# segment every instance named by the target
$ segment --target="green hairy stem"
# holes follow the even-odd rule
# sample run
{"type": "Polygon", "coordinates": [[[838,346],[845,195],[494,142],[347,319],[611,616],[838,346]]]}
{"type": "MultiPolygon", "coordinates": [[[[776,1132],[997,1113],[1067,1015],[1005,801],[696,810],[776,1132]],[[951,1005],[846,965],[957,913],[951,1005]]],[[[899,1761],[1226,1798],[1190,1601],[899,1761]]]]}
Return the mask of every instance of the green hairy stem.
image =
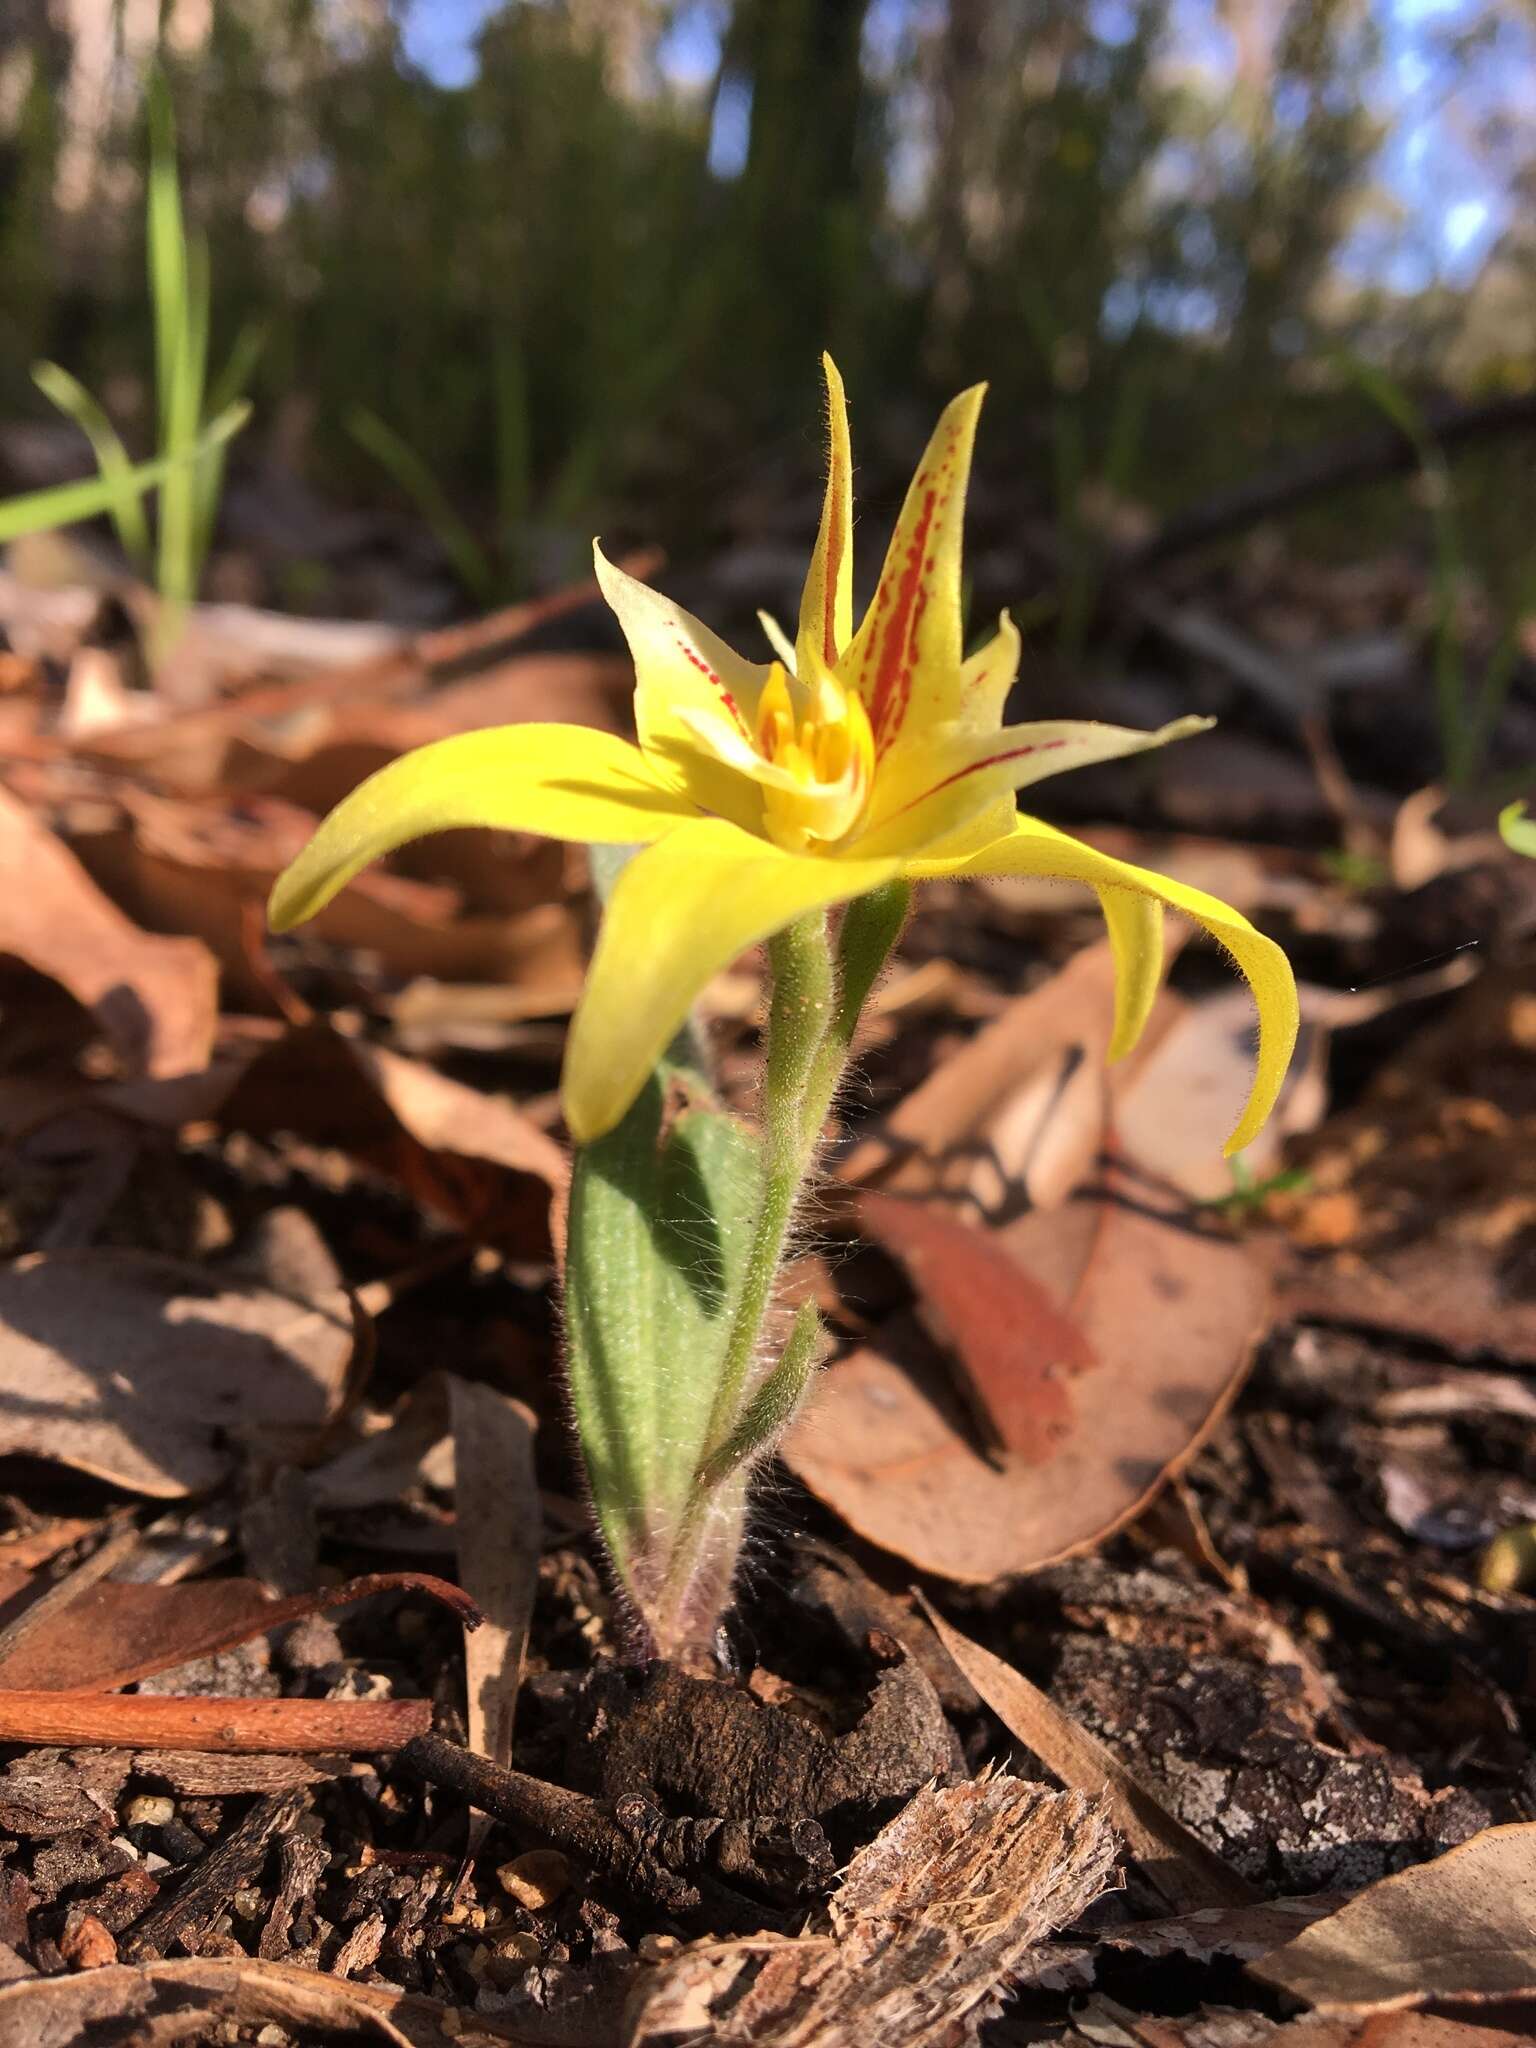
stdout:
{"type": "Polygon", "coordinates": [[[775,1323],[775,1290],[794,1222],[849,1055],[858,1017],[905,920],[909,890],[900,882],[849,905],[834,938],[824,912],[798,919],[768,943],[772,982],[758,1132],[717,1106],[691,1039],[680,1039],[618,1129],[577,1153],[571,1192],[565,1289],[568,1387],[594,1515],[638,1649],[694,1661],[707,1656],[730,1593],[744,1528],[751,1473],[789,1425],[812,1384],[821,1325],[813,1306],[801,1307],[776,1353],[766,1336],[775,1323]]]}

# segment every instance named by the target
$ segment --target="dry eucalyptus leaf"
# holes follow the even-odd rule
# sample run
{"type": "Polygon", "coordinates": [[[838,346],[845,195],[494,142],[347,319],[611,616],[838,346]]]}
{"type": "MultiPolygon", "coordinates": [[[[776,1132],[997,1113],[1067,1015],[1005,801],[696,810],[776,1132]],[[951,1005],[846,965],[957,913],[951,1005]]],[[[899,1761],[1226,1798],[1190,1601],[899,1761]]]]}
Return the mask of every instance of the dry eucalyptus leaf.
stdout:
{"type": "Polygon", "coordinates": [[[1251,1247],[1200,1231],[1175,1212],[1158,1212],[1148,1192],[1117,1189],[1023,1218],[992,1235],[990,1245],[1018,1264],[1022,1278],[1011,1303],[994,1257],[995,1296],[957,1313],[941,1255],[913,1269],[914,1282],[960,1352],[950,1371],[910,1324],[895,1322],[824,1375],[808,1412],[786,1439],[784,1457],[797,1476],[863,1536],[922,1569],[969,1585],[1031,1570],[1089,1548],[1134,1517],[1195,1452],[1224,1413],[1269,1322],[1269,1282],[1263,1263],[1251,1247]],[[988,1454],[951,1389],[957,1370],[975,1408],[993,1420],[987,1435],[1028,1447],[988,1454]],[[1061,1342],[1063,1321],[1077,1328],[1083,1350],[1069,1357],[1061,1342]],[[1022,1373],[1036,1396],[1032,1421],[1020,1392],[1022,1373]],[[1041,1312],[1042,1295],[1054,1312],[1048,1323],[1041,1312]]]}
{"type": "Polygon", "coordinates": [[[923,1608],[953,1662],[1008,1729],[1069,1787],[1101,1798],[1130,1855],[1176,1911],[1245,1906],[1253,1901],[1252,1887],[1137,1782],[1104,1744],[1064,1713],[1023,1675],[951,1626],[925,1599],[923,1608]]]}
{"type": "Polygon", "coordinates": [[[255,1436],[277,1452],[307,1445],[331,1418],[343,1394],[354,1346],[354,1322],[343,1291],[306,1303],[211,1269],[160,1256],[123,1251],[91,1250],[35,1255],[0,1272],[0,1455],[23,1454],[71,1466],[136,1492],[166,1499],[213,1486],[228,1470],[230,1441],[255,1436]]]}
{"type": "Polygon", "coordinates": [[[464,1634],[470,1748],[503,1767],[511,1763],[513,1722],[537,1586],[542,1513],[532,1453],[537,1423],[529,1409],[493,1388],[448,1376],[455,1455],[455,1500],[459,1582],[480,1608],[484,1622],[464,1634]]]}
{"type": "Polygon", "coordinates": [[[1250,1965],[1252,1973],[1323,2013],[1370,2014],[1432,2004],[1481,2004],[1536,1996],[1536,1822],[1489,1828],[1438,1858],[1380,1880],[1263,1961],[1250,1965]]]}
{"type": "Polygon", "coordinates": [[[864,2048],[875,2040],[885,2048],[961,2048],[978,2040],[981,2023],[1000,2008],[1012,1975],[1027,1967],[1031,1949],[1081,1913],[1108,1881],[1115,1843],[1103,1808],[1094,1801],[999,1776],[950,1788],[925,1787],[852,1862],[830,1909],[830,1934],[780,1941],[769,1938],[697,1944],[639,1981],[628,2013],[627,2048],[687,2038],[732,2048],[864,2048]]]}
{"type": "Polygon", "coordinates": [[[100,890],[66,847],[19,800],[0,789],[0,951],[54,981],[94,1015],[108,1041],[130,1069],[152,1076],[172,1076],[202,1069],[210,1056],[217,1024],[217,969],[211,956],[197,939],[159,936],[139,930],[100,890]]]}

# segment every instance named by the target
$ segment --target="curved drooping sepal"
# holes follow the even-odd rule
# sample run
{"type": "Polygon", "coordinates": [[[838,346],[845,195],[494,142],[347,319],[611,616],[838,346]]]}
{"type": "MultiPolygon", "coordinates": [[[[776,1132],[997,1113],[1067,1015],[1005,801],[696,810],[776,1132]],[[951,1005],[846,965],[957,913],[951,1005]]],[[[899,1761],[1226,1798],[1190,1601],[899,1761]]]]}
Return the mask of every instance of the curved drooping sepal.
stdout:
{"type": "Polygon", "coordinates": [[[1255,1139],[1276,1104],[1296,1042],[1301,1014],[1294,976],[1282,948],[1255,929],[1240,912],[1200,889],[1112,857],[1035,818],[1019,814],[1010,833],[978,851],[954,858],[914,860],[906,870],[915,879],[968,875],[1026,875],[1078,881],[1094,887],[1105,910],[1120,980],[1112,1051],[1117,1058],[1130,1050],[1147,1018],[1155,996],[1162,955],[1161,906],[1188,915],[1222,945],[1249,986],[1257,1013],[1258,1036],[1254,1079],[1248,1100],[1224,1151],[1230,1157],[1255,1139]],[[1138,911],[1125,897],[1145,898],[1153,908],[1138,911]]]}
{"type": "Polygon", "coordinates": [[[596,1521],[619,1582],[658,1650],[672,1655],[723,1606],[745,1515],[746,1473],[734,1473],[696,1502],[696,1473],[711,1446],[707,1439],[724,1350],[739,1304],[752,1228],[763,1190],[760,1145],[738,1120],[712,1109],[669,1105],[676,1074],[663,1066],[612,1132],[575,1153],[565,1278],[566,1368],[571,1407],[596,1521]]]}

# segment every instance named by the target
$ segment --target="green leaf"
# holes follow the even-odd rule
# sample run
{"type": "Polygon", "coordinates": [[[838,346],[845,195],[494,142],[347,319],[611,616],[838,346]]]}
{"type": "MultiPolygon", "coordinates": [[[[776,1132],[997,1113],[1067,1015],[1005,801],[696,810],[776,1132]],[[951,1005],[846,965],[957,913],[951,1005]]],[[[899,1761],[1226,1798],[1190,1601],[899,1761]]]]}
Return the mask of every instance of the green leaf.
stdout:
{"type": "MultiPolygon", "coordinates": [[[[705,1453],[723,1353],[743,1283],[753,1222],[761,1200],[762,1172],[757,1138],[731,1116],[691,1107],[667,1115],[674,1071],[663,1066],[616,1130],[576,1155],[572,1186],[565,1288],[568,1385],[598,1525],[620,1576],[642,1614],[653,1618],[672,1574],[674,1545],[689,1522],[696,1475],[705,1453]]],[[[744,1485],[731,1491],[738,1521],[744,1485]]]]}
{"type": "Polygon", "coordinates": [[[753,1394],[738,1424],[724,1443],[709,1455],[699,1475],[706,1485],[718,1485],[743,1464],[769,1450],[794,1417],[808,1389],[815,1370],[817,1345],[822,1326],[816,1304],[806,1301],[798,1311],[781,1358],[753,1394]]]}
{"type": "Polygon", "coordinates": [[[1523,801],[1516,801],[1506,806],[1499,814],[1499,831],[1504,841],[1512,850],[1529,858],[1536,859],[1536,821],[1527,817],[1527,804],[1523,801]]]}

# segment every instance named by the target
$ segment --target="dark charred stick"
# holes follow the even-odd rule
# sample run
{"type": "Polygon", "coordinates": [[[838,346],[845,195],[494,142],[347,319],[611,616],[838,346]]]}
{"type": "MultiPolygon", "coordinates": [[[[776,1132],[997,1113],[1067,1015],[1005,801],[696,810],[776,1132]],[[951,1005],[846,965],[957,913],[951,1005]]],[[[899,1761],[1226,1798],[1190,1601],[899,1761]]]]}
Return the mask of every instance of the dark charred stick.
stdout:
{"type": "MultiPolygon", "coordinates": [[[[1169,518],[1142,543],[1111,557],[1106,569],[1115,584],[1173,557],[1230,537],[1318,497],[1416,468],[1421,452],[1411,437],[1388,425],[1341,442],[1329,442],[1232,487],[1210,495],[1169,518]]],[[[1445,402],[1424,407],[1424,424],[1428,440],[1443,451],[1505,433],[1536,431],[1536,392],[1522,392],[1472,404],[1445,402]]]]}
{"type": "Polygon", "coordinates": [[[695,1912],[705,1903],[699,1887],[664,1868],[593,1799],[519,1772],[506,1770],[436,1734],[415,1736],[400,1749],[397,1761],[419,1777],[610,1878],[635,1896],[675,1915],[695,1912]]]}

